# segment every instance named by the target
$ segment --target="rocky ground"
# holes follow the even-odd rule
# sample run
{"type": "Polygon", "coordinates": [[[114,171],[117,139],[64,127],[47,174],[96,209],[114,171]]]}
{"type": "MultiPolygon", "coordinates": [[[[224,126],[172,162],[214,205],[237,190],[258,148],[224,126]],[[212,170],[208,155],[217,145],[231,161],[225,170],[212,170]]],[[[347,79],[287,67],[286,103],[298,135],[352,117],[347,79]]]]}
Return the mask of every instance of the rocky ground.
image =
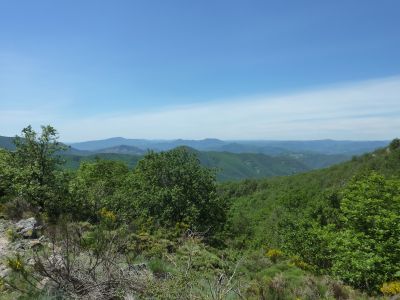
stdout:
{"type": "Polygon", "coordinates": [[[4,220],[0,219],[0,278],[2,278],[6,276],[8,272],[8,268],[6,267],[5,262],[6,257],[9,255],[11,249],[10,248],[10,242],[8,237],[7,236],[7,230],[9,230],[12,226],[11,222],[4,220]]]}
{"type": "Polygon", "coordinates": [[[42,243],[43,237],[38,237],[40,227],[38,226],[37,221],[33,218],[29,218],[27,219],[23,219],[17,222],[13,222],[8,220],[0,219],[0,279],[5,279],[10,271],[7,265],[7,258],[15,256],[17,254],[21,254],[23,257],[25,252],[42,243]]]}

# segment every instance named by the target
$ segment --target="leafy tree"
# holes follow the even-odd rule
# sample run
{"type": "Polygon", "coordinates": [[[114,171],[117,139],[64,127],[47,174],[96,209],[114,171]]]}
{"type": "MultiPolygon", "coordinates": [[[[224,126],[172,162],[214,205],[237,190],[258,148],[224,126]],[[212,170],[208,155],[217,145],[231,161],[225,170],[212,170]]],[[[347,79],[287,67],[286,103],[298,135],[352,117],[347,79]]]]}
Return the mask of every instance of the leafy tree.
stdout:
{"type": "Polygon", "coordinates": [[[124,163],[117,161],[98,160],[94,162],[83,162],[77,172],[75,177],[70,183],[70,189],[73,199],[70,204],[70,208],[76,212],[74,216],[82,219],[89,218],[96,219],[99,211],[103,208],[107,208],[120,213],[123,214],[122,202],[118,201],[121,199],[115,197],[116,193],[124,186],[124,181],[128,174],[129,170],[127,166],[124,163]]]}
{"type": "Polygon", "coordinates": [[[166,152],[159,153],[151,152],[146,155],[138,164],[134,171],[132,180],[131,197],[136,202],[136,210],[145,217],[150,217],[158,224],[162,226],[174,226],[178,223],[184,223],[197,230],[209,230],[213,231],[224,223],[225,218],[223,204],[216,196],[216,189],[215,172],[201,166],[199,161],[194,154],[182,147],[166,152]]]}
{"type": "Polygon", "coordinates": [[[2,198],[10,194],[11,184],[12,186],[12,172],[10,164],[11,160],[12,157],[10,152],[4,149],[0,149],[0,203],[2,198]]]}
{"type": "Polygon", "coordinates": [[[40,135],[33,130],[30,125],[22,130],[22,137],[17,136],[14,141],[16,149],[12,154],[13,182],[13,188],[16,195],[24,199],[39,210],[45,210],[51,214],[57,214],[61,207],[59,203],[65,192],[65,174],[58,168],[62,163],[61,159],[58,155],[59,151],[65,150],[65,146],[58,142],[58,135],[56,130],[50,126],[42,126],[40,135]]]}
{"type": "Polygon", "coordinates": [[[398,138],[397,138],[393,140],[392,141],[389,146],[390,149],[393,150],[399,150],[400,148],[400,139],[398,138]]]}
{"type": "Polygon", "coordinates": [[[347,282],[359,288],[367,290],[376,290],[382,283],[394,279],[395,274],[400,270],[400,246],[399,242],[400,230],[400,182],[393,180],[385,180],[383,176],[373,173],[368,176],[354,181],[347,186],[342,193],[341,209],[341,228],[335,228],[330,247],[335,255],[333,261],[332,272],[347,282]]]}

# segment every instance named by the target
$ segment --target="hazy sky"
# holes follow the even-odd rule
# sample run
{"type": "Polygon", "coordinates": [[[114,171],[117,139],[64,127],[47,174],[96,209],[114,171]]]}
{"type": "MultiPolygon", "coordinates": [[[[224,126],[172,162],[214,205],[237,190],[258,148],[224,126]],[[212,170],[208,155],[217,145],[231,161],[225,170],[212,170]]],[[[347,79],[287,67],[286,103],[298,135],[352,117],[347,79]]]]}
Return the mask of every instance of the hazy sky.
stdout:
{"type": "Polygon", "coordinates": [[[198,138],[213,137],[225,139],[389,139],[400,135],[400,0],[274,1],[195,0],[97,1],[43,1],[39,0],[13,1],[0,0],[0,135],[14,135],[27,125],[52,124],[59,130],[63,141],[76,141],[117,136],[136,138],[198,138]]]}

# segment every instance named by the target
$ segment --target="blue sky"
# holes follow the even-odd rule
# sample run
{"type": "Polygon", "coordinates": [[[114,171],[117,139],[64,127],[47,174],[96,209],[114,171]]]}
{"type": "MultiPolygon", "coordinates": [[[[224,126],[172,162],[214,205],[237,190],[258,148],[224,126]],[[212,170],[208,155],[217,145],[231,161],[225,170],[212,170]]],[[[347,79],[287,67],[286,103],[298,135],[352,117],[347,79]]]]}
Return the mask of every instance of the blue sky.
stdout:
{"type": "Polygon", "coordinates": [[[135,138],[198,138],[213,137],[225,139],[391,139],[400,133],[400,33],[400,1],[340,1],[214,1],[151,1],[40,1],[0,1],[0,135],[14,135],[27,125],[53,124],[60,132],[63,140],[74,141],[120,136],[135,138]]]}

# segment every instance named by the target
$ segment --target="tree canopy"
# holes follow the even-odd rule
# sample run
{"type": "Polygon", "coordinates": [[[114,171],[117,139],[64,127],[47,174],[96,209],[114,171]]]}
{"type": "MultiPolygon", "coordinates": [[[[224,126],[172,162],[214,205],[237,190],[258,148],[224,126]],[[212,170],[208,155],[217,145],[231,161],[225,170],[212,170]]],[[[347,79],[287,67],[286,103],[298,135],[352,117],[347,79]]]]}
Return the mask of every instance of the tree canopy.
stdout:
{"type": "Polygon", "coordinates": [[[196,156],[185,148],[178,148],[170,151],[158,153],[152,152],[148,153],[138,164],[134,170],[134,174],[131,182],[133,187],[132,196],[136,202],[138,212],[139,211],[147,217],[153,218],[156,222],[165,226],[174,226],[177,222],[182,222],[198,230],[214,230],[217,225],[223,223],[224,217],[224,211],[222,205],[216,195],[216,189],[215,172],[209,169],[202,167],[196,156]]]}

